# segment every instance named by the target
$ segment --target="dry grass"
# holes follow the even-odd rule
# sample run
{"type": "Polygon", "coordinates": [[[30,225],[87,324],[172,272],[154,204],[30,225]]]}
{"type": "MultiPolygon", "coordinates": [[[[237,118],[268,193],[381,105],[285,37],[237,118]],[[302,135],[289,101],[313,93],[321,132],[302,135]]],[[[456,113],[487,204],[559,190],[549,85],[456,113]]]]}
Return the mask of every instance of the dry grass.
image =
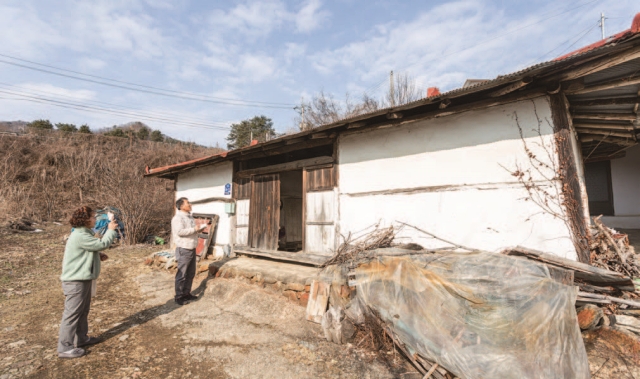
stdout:
{"type": "Polygon", "coordinates": [[[186,144],[169,144],[94,135],[72,135],[60,133],[49,133],[44,135],[0,136],[0,150],[4,153],[0,158],[0,217],[9,219],[23,217],[39,221],[65,220],[73,209],[81,205],[89,205],[96,208],[111,205],[122,210],[127,234],[126,244],[141,242],[149,234],[161,234],[172,214],[173,192],[166,190],[167,183],[160,179],[143,177],[145,166],[155,167],[178,162],[216,153],[217,150],[186,144]]]}

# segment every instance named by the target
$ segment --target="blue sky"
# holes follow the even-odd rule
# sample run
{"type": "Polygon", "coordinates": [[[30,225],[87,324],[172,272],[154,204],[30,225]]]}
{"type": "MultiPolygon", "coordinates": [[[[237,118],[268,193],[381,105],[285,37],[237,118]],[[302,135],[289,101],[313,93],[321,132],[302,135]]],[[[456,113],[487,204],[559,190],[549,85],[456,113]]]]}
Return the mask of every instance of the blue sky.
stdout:
{"type": "Polygon", "coordinates": [[[0,11],[0,62],[0,75],[0,120],[29,120],[46,117],[53,122],[88,123],[93,129],[139,120],[171,136],[208,145],[224,145],[229,124],[261,114],[272,118],[278,133],[294,129],[296,113],[292,106],[322,90],[342,100],[347,92],[356,99],[365,92],[378,98],[384,94],[390,69],[413,76],[422,90],[434,85],[444,91],[460,87],[466,78],[492,78],[557,56],[600,39],[599,12],[605,12],[607,36],[630,27],[634,15],[640,10],[637,0],[511,1],[409,1],[305,0],[231,1],[141,0],[47,1],[1,0],[0,11]],[[170,90],[184,98],[186,92],[204,95],[208,101],[196,101],[97,84],[16,66],[20,64],[74,76],[78,75],[12,59],[17,58],[86,74],[170,90]],[[56,107],[40,99],[45,98],[72,104],[75,109],[56,107]],[[81,107],[77,104],[118,110],[118,115],[81,107]]]}

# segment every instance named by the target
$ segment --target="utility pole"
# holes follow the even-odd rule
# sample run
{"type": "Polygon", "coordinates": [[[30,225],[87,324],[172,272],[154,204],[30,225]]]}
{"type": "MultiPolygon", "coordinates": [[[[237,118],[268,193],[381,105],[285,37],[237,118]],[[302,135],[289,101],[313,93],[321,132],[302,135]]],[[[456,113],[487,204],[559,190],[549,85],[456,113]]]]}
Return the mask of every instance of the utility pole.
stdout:
{"type": "Polygon", "coordinates": [[[390,73],[390,94],[391,106],[394,107],[395,105],[395,94],[394,81],[394,77],[393,70],[391,70],[390,73]]]}
{"type": "Polygon", "coordinates": [[[606,19],[603,12],[601,12],[601,16],[600,20],[599,25],[601,29],[601,34],[603,41],[605,38],[605,19],[606,19]]]}
{"type": "Polygon", "coordinates": [[[304,131],[306,128],[306,124],[304,112],[305,108],[303,95],[301,98],[301,106],[299,107],[294,107],[295,110],[300,110],[301,115],[301,119],[299,127],[301,131],[304,131]]]}
{"type": "Polygon", "coordinates": [[[304,130],[306,129],[305,115],[304,112],[305,108],[303,96],[301,98],[301,120],[302,126],[301,124],[301,129],[304,130]]]}

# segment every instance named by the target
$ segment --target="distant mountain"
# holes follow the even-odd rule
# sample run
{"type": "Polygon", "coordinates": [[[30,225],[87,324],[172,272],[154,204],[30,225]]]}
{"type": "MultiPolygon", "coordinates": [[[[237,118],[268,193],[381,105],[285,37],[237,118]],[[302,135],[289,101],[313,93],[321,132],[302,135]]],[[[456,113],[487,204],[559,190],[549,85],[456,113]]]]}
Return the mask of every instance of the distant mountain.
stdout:
{"type": "Polygon", "coordinates": [[[20,133],[25,131],[27,126],[28,122],[19,120],[20,121],[0,121],[0,132],[11,132],[20,133]]]}

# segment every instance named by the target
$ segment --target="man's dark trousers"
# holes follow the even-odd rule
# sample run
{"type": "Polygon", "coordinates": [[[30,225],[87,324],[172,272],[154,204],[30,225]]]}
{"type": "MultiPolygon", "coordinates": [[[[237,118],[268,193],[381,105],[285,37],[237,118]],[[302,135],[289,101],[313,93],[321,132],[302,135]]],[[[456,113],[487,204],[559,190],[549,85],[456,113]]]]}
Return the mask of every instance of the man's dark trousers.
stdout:
{"type": "Polygon", "coordinates": [[[190,294],[193,280],[196,272],[196,254],[195,249],[188,249],[177,247],[176,250],[176,259],[178,264],[178,268],[175,279],[175,299],[177,300],[190,294]]]}

